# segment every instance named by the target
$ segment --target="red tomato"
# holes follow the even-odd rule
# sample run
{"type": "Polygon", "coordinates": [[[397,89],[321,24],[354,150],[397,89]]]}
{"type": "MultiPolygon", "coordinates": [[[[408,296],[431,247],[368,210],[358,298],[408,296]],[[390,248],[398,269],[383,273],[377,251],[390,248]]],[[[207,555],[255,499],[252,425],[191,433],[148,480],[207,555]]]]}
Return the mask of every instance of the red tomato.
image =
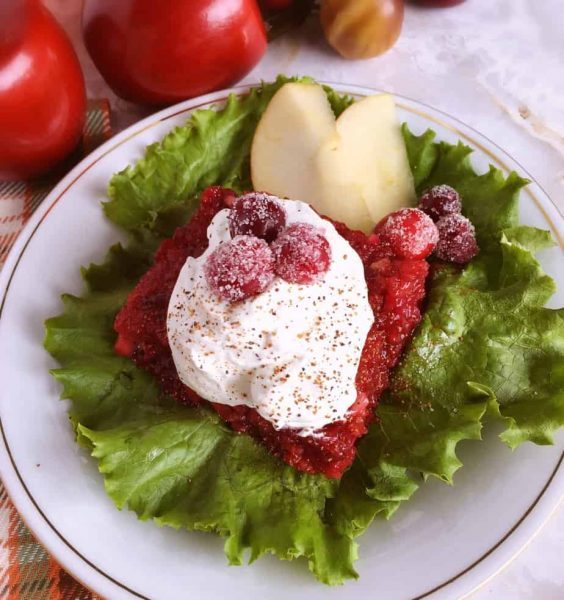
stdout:
{"type": "Polygon", "coordinates": [[[107,82],[119,96],[135,102],[151,104],[168,104],[231,85],[248,73],[261,58],[266,48],[266,35],[260,11],[255,0],[85,0],[83,12],[83,28],[85,43],[96,65],[107,82]]]}
{"type": "Polygon", "coordinates": [[[84,82],[79,63],[69,39],[48,10],[35,0],[23,0],[15,2],[0,2],[0,180],[26,179],[44,173],[70,153],[76,145],[82,133],[86,104],[84,82]]]}

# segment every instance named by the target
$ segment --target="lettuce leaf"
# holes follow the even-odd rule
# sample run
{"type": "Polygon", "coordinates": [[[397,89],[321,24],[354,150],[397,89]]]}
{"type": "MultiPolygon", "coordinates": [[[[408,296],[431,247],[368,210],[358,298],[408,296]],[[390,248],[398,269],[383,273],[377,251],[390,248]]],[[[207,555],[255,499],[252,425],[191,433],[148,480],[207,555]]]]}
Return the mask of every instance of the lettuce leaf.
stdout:
{"type": "MultiPolygon", "coordinates": [[[[377,420],[359,444],[357,460],[339,482],[300,473],[273,457],[249,437],[231,432],[211,410],[183,408],[162,395],[152,378],[113,352],[113,318],[147,266],[160,240],[188,218],[196,205],[198,192],[209,184],[227,185],[239,190],[250,188],[248,154],[256,125],[274,92],[289,79],[281,77],[241,98],[230,97],[222,110],[197,110],[185,125],[175,129],[160,142],[149,147],[143,160],[112,177],[104,210],[109,218],[131,234],[129,246],[112,246],[105,262],[82,270],[88,289],[83,297],[63,296],[64,313],[46,322],[45,346],[61,365],[52,372],[63,388],[62,397],[71,400],[70,415],[79,440],[97,458],[107,491],[118,507],[134,510],[141,519],[154,519],[158,524],[217,532],[226,538],[225,551],[230,563],[241,564],[247,551],[251,562],[268,551],[283,559],[305,558],[318,580],[332,585],[357,576],[353,564],[358,552],[355,540],[377,515],[390,517],[429,475],[450,483],[461,464],[455,452],[459,441],[479,439],[485,419],[501,419],[507,427],[500,437],[512,448],[525,441],[551,443],[553,432],[564,423],[564,312],[542,308],[554,289],[553,281],[543,273],[533,253],[551,244],[549,233],[518,224],[518,192],[527,182],[513,172],[507,177],[492,167],[487,174],[477,175],[471,166],[469,147],[435,142],[432,130],[416,137],[404,126],[406,146],[418,191],[438,183],[448,183],[462,192],[464,212],[474,221],[482,252],[466,269],[443,268],[433,273],[425,315],[377,410],[377,420]]],[[[353,101],[325,88],[336,116],[353,101]]]]}
{"type": "Polygon", "coordinates": [[[171,411],[165,416],[157,416],[128,424],[106,431],[95,431],[79,426],[79,432],[94,445],[93,456],[100,460],[100,471],[104,474],[106,489],[119,508],[126,506],[135,511],[141,519],[153,518],[161,525],[216,532],[226,536],[225,551],[230,564],[241,564],[246,548],[250,550],[250,563],[268,551],[283,559],[305,556],[317,578],[327,584],[340,583],[344,577],[357,577],[352,565],[356,557],[356,548],[349,538],[323,522],[323,515],[326,498],[332,496],[338,483],[319,476],[305,476],[268,454],[248,436],[238,435],[222,425],[217,416],[208,411],[187,410],[171,411]]]}
{"type": "MultiPolygon", "coordinates": [[[[476,399],[477,384],[482,387],[482,394],[499,405],[499,414],[507,419],[508,427],[501,437],[512,447],[528,440],[543,444],[552,443],[553,432],[564,424],[564,311],[543,308],[556,289],[554,281],[543,272],[533,252],[553,245],[549,232],[518,225],[518,192],[528,182],[513,172],[506,178],[493,167],[484,175],[476,176],[468,157],[470,149],[460,143],[455,146],[441,143],[436,146],[438,153],[428,178],[420,182],[420,189],[442,182],[451,185],[461,192],[463,200],[463,211],[475,224],[481,250],[479,255],[465,270],[448,269],[437,272],[433,279],[424,319],[394,378],[391,395],[393,402],[412,407],[438,406],[453,410],[476,399]]],[[[407,147],[422,140],[404,130],[407,147]]]]}
{"type": "MultiPolygon", "coordinates": [[[[464,269],[447,267],[437,270],[431,278],[424,317],[393,376],[389,392],[383,397],[376,411],[380,421],[369,435],[377,437],[377,443],[367,442],[370,449],[376,450],[365,468],[365,506],[369,502],[374,515],[382,512],[388,517],[408,496],[388,501],[389,474],[393,468],[395,489],[414,491],[417,486],[412,474],[436,477],[450,484],[461,463],[456,455],[456,446],[461,440],[480,439],[483,422],[486,418],[503,420],[507,428],[499,437],[512,448],[526,441],[551,445],[554,432],[564,425],[564,309],[553,310],[542,307],[555,290],[554,282],[542,270],[533,253],[554,244],[548,232],[518,224],[518,195],[527,181],[512,173],[506,178],[494,166],[484,175],[477,175],[469,160],[471,149],[461,144],[435,143],[432,130],[415,137],[404,124],[403,131],[409,158],[419,192],[436,184],[450,184],[462,194],[464,212],[475,224],[481,250],[477,258],[464,269]]],[[[341,493],[351,474],[346,473],[334,504],[339,505],[341,493]]],[[[364,440],[359,449],[360,458],[366,453],[364,440]]]]}

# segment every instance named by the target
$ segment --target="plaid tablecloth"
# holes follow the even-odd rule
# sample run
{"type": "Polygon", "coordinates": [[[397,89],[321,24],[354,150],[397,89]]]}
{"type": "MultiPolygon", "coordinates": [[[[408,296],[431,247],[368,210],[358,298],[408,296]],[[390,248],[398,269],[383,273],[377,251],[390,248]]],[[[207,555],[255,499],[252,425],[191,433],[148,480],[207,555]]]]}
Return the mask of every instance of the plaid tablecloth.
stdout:
{"type": "MultiPolygon", "coordinates": [[[[2,483],[0,481],[0,598],[12,600],[92,600],[98,597],[87,590],[66,573],[34,538],[22,521],[9,499],[2,483]]],[[[3,265],[10,249],[26,222],[57,181],[53,178],[47,178],[40,182],[29,184],[22,182],[0,183],[0,270],[3,265]]],[[[81,145],[73,158],[76,159],[89,153],[97,146],[111,136],[109,106],[106,101],[89,101],[87,116],[81,145]]]]}

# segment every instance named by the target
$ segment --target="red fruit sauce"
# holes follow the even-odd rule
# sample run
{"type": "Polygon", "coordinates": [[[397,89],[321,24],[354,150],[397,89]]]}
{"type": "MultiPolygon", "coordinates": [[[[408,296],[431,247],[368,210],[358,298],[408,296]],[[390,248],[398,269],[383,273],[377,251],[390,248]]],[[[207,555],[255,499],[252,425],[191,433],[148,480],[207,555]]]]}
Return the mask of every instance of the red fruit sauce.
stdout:
{"type": "MultiPolygon", "coordinates": [[[[211,405],[235,431],[248,434],[264,445],[269,451],[297,469],[309,473],[320,473],[331,478],[339,478],[354,460],[357,440],[367,432],[368,425],[374,418],[374,409],[379,397],[389,384],[390,371],[397,363],[404,347],[421,318],[420,306],[425,294],[425,282],[429,264],[424,260],[404,259],[392,256],[376,235],[369,238],[362,232],[349,230],[344,224],[334,223],[339,234],[345,238],[359,255],[364,265],[370,303],[375,315],[375,321],[366,339],[356,379],[358,395],[345,420],[326,425],[317,436],[301,437],[292,429],[277,430],[253,409],[246,406],[211,405]]],[[[215,187],[204,191],[200,207],[188,224],[176,230],[173,237],[164,241],[156,252],[154,265],[141,279],[116,317],[115,328],[118,335],[115,347],[118,353],[130,356],[135,363],[155,376],[160,382],[163,391],[186,405],[208,404],[178,379],[167,338],[166,321],[168,302],[179,273],[187,257],[201,255],[208,245],[207,228],[215,214],[225,206],[225,199],[230,197],[223,189],[215,187]]]]}

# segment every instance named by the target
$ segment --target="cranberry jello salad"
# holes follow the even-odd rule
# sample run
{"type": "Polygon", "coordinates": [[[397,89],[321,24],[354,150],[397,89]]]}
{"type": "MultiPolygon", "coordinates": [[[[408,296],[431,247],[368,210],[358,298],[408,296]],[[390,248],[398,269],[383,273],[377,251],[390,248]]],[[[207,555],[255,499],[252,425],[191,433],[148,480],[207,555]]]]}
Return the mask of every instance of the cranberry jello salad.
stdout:
{"type": "Polygon", "coordinates": [[[562,312],[543,307],[554,287],[534,257],[534,251],[551,244],[549,233],[518,224],[518,195],[526,181],[514,173],[474,172],[466,145],[435,142],[432,130],[416,135],[398,121],[393,97],[382,93],[354,101],[308,79],[280,78],[214,109],[196,111],[185,126],[174,129],[162,142],[149,146],[145,158],[113,177],[104,210],[111,221],[129,232],[129,245],[112,247],[106,263],[83,269],[89,291],[81,298],[64,295],[65,313],[48,321],[45,346],[62,365],[52,373],[63,384],[77,438],[99,462],[108,492],[116,504],[165,525],[217,532],[226,537],[225,551],[232,565],[271,552],[285,560],[303,556],[319,581],[334,585],[357,575],[352,565],[358,554],[355,540],[377,515],[391,516],[430,475],[450,483],[461,464],[455,449],[461,440],[478,439],[485,419],[498,419],[503,425],[502,440],[512,448],[525,441],[547,444],[564,420],[564,399],[559,382],[564,371],[562,312]]]}
{"type": "Polygon", "coordinates": [[[361,259],[328,221],[323,220],[310,206],[302,202],[252,194],[236,199],[234,209],[223,209],[213,219],[208,229],[209,246],[201,256],[188,258],[181,271],[171,296],[167,317],[168,338],[180,380],[208,401],[231,406],[244,405],[254,409],[277,429],[288,427],[297,429],[300,435],[314,435],[326,425],[342,419],[356,398],[355,378],[366,336],[374,321],[361,259]],[[267,212],[261,205],[271,205],[279,215],[279,228],[270,247],[265,239],[244,233],[247,216],[236,212],[238,205],[249,203],[249,214],[267,212]]]}
{"type": "Polygon", "coordinates": [[[354,459],[357,439],[366,433],[377,400],[421,316],[420,309],[429,267],[426,258],[441,244],[441,220],[458,216],[465,225],[460,239],[448,238],[443,257],[454,262],[467,262],[478,252],[470,222],[459,214],[460,205],[445,202],[445,198],[458,197],[454,189],[444,185],[428,191],[417,208],[403,208],[381,219],[370,236],[321,216],[308,204],[255,191],[237,197],[231,189],[210,188],[204,192],[199,211],[188,225],[178,229],[173,238],[164,242],[156,257],[156,264],[145,274],[116,318],[117,350],[160,378],[163,388],[185,404],[209,403],[233,429],[252,435],[277,456],[299,470],[339,478],[354,459]]]}

